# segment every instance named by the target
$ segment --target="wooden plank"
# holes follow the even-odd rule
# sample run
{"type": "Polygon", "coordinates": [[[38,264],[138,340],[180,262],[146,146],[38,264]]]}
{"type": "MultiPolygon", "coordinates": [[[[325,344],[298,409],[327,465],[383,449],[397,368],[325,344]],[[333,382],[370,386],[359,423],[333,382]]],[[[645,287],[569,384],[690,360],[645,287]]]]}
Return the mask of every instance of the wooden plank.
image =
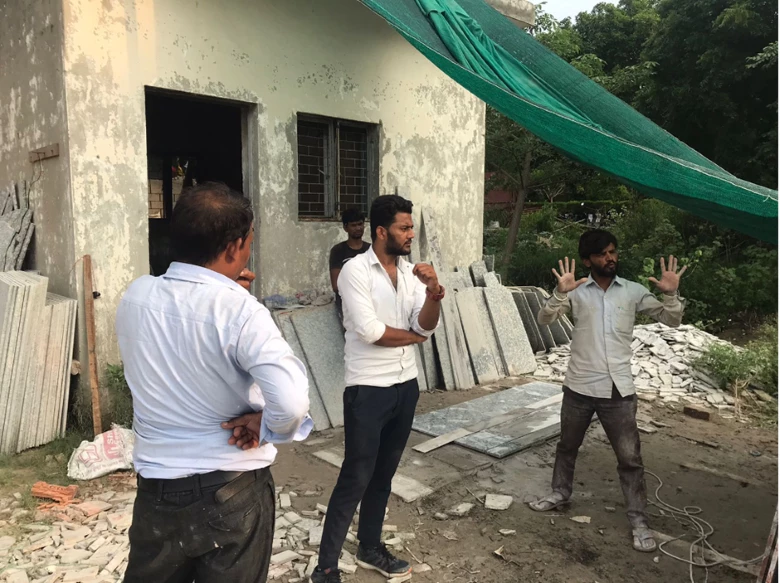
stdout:
{"type": "Polygon", "coordinates": [[[95,347],[96,339],[94,308],[94,295],[92,265],[91,255],[86,254],[83,259],[84,263],[84,282],[85,314],[88,350],[89,364],[89,374],[91,389],[92,407],[93,429],[94,435],[96,436],[102,433],[102,423],[98,382],[98,366],[95,347]]]}
{"type": "Polygon", "coordinates": [[[716,476],[730,479],[742,484],[748,484],[756,486],[762,486],[763,484],[759,481],[736,474],[716,469],[700,464],[684,462],[679,464],[680,466],[687,469],[708,473],[716,476]]]}

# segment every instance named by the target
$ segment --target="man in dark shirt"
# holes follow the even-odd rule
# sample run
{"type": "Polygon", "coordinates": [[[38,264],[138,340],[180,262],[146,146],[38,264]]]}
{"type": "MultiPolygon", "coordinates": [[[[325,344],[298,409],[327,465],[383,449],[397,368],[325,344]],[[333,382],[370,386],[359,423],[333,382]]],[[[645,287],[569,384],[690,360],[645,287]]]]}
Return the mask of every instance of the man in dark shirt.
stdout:
{"type": "Polygon", "coordinates": [[[330,276],[332,288],[335,294],[335,301],[339,319],[343,321],[342,305],[337,286],[338,277],[344,264],[350,259],[365,252],[372,245],[362,240],[365,224],[365,215],[357,209],[351,208],[344,211],[342,215],[343,230],[348,234],[348,239],[336,245],[331,249],[329,262],[330,276]]]}

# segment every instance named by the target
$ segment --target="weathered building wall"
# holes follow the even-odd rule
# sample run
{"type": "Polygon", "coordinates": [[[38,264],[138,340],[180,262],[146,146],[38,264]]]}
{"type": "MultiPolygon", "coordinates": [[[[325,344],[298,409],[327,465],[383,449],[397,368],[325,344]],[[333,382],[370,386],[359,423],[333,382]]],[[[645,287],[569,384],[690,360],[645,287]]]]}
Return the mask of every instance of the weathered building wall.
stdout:
{"type": "Polygon", "coordinates": [[[464,264],[481,257],[484,135],[484,105],[440,73],[380,19],[353,0],[287,1],[230,0],[193,3],[182,0],[126,0],[122,1],[64,0],[66,90],[69,113],[75,256],[91,252],[95,261],[96,285],[103,295],[96,305],[100,364],[118,359],[113,331],[113,314],[119,298],[131,280],[148,272],[146,155],[144,105],[144,85],[254,103],[248,129],[255,152],[248,182],[256,186],[253,196],[259,222],[254,254],[262,295],[327,286],[327,255],[330,247],[344,237],[340,223],[304,222],[297,220],[296,147],[296,112],[303,112],[381,124],[380,192],[390,192],[399,185],[408,191],[417,205],[431,205],[439,218],[446,254],[464,264]]]}
{"type": "Polygon", "coordinates": [[[0,0],[0,187],[4,190],[13,183],[27,180],[31,185],[30,196],[36,228],[34,242],[31,246],[32,266],[50,279],[49,291],[72,297],[76,294],[76,272],[73,268],[72,221],[62,60],[62,6],[60,0],[37,0],[26,2],[0,0]],[[28,152],[55,143],[60,145],[60,156],[31,164],[28,157],[28,152]]]}

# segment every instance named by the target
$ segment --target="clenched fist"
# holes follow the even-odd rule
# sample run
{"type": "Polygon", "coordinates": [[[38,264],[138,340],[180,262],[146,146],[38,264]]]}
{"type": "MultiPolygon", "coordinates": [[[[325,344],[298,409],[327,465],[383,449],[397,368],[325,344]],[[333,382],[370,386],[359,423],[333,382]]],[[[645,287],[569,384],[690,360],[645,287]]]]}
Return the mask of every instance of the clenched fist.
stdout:
{"type": "Polygon", "coordinates": [[[438,281],[438,277],[434,269],[431,265],[424,263],[417,263],[413,269],[413,273],[428,289],[432,294],[436,294],[440,292],[441,287],[438,281]]]}

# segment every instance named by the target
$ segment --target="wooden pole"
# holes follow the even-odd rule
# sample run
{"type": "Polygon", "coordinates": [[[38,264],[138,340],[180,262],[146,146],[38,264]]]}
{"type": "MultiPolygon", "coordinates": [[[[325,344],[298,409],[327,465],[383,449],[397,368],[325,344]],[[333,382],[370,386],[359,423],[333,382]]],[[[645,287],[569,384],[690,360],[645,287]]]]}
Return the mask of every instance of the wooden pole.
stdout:
{"type": "Polygon", "coordinates": [[[89,368],[89,374],[91,389],[93,428],[94,435],[96,436],[102,433],[102,423],[98,382],[98,368],[95,345],[96,339],[94,309],[94,294],[92,268],[92,262],[90,254],[83,257],[84,275],[85,314],[88,350],[89,368]]]}

